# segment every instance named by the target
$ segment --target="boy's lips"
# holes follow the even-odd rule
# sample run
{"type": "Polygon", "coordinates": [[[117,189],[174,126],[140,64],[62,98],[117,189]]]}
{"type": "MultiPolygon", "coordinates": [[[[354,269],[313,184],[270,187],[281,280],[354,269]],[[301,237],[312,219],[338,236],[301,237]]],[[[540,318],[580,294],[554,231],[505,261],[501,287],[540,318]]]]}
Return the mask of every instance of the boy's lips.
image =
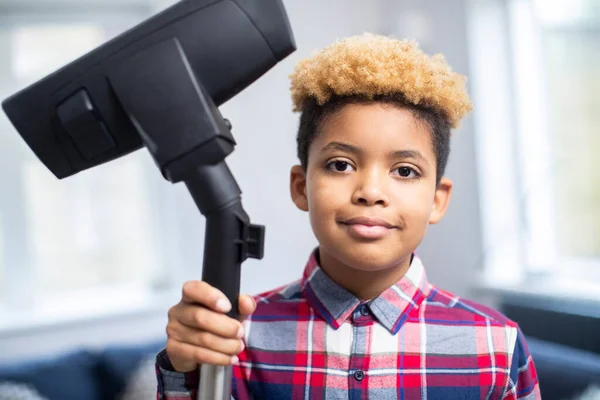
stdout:
{"type": "Polygon", "coordinates": [[[380,239],[390,233],[390,231],[397,228],[396,226],[383,219],[375,217],[354,217],[340,222],[348,231],[350,235],[360,239],[380,239]]]}

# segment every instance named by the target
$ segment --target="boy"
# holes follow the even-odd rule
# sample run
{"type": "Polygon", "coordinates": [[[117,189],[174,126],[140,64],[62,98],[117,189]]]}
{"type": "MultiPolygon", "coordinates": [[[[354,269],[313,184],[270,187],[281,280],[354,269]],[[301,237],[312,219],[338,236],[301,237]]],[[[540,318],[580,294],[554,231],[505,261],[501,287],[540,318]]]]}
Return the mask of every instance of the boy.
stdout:
{"type": "Polygon", "coordinates": [[[301,280],[256,297],[239,296],[240,313],[248,317],[242,324],[224,315],[231,306],[223,295],[202,281],[185,283],[181,302],[169,310],[167,347],[157,358],[159,400],[195,399],[199,364],[234,364],[233,397],[237,399],[539,399],[540,394],[534,365],[519,327],[497,312],[449,294],[428,283],[421,260],[414,253],[425,234],[428,224],[435,224],[443,218],[451,195],[452,182],[443,176],[449,153],[450,132],[471,108],[464,77],[452,72],[442,56],[427,57],[414,43],[366,34],[337,42],[299,64],[291,77],[294,108],[301,113],[297,143],[301,165],[292,167],[290,189],[292,199],[299,209],[307,212],[319,245],[310,256],[301,280]]]}

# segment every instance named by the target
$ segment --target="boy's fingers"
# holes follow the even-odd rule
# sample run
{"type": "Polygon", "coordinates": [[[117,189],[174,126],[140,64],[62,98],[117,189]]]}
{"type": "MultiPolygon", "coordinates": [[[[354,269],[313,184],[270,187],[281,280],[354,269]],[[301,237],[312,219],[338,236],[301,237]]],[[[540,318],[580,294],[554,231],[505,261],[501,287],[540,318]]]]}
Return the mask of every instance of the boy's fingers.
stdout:
{"type": "Polygon", "coordinates": [[[182,294],[182,302],[189,304],[200,304],[215,311],[226,313],[230,311],[232,307],[230,302],[222,292],[205,282],[201,281],[188,281],[183,285],[182,294]]]}
{"type": "Polygon", "coordinates": [[[180,342],[173,339],[167,339],[167,353],[173,366],[177,371],[186,372],[192,369],[192,363],[201,364],[224,365],[230,365],[237,362],[238,360],[237,356],[233,356],[221,353],[208,349],[180,342]]]}
{"type": "Polygon", "coordinates": [[[239,306],[240,319],[243,320],[253,313],[256,308],[256,304],[252,296],[245,295],[240,295],[239,300],[238,306],[239,306]]]}
{"type": "Polygon", "coordinates": [[[238,355],[244,348],[243,340],[237,339],[224,338],[205,331],[200,331],[175,323],[167,325],[167,336],[180,342],[196,346],[201,347],[231,356],[238,355]]]}
{"type": "Polygon", "coordinates": [[[169,310],[169,321],[175,321],[190,328],[203,330],[225,338],[241,338],[243,333],[241,329],[242,326],[240,322],[224,314],[216,312],[200,306],[181,303],[169,310]]]}

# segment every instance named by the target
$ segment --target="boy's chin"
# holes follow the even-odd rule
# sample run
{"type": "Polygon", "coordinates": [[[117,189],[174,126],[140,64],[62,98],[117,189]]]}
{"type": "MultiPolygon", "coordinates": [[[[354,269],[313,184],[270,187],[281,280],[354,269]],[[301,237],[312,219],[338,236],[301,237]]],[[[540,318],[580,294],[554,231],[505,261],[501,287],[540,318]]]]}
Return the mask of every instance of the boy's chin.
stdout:
{"type": "Polygon", "coordinates": [[[405,252],[397,248],[393,252],[386,249],[375,246],[364,246],[364,244],[357,244],[359,245],[350,246],[342,250],[342,256],[343,260],[339,260],[353,269],[365,272],[375,272],[388,270],[397,268],[408,260],[413,252],[408,250],[405,252]]]}

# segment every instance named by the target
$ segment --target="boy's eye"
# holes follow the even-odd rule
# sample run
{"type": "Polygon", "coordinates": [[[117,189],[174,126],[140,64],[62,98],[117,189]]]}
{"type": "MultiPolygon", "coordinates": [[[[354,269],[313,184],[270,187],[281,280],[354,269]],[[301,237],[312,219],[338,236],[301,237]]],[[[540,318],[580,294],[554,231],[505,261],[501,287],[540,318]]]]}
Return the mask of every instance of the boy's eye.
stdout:
{"type": "Polygon", "coordinates": [[[406,166],[401,166],[403,167],[396,168],[398,175],[404,178],[415,178],[419,176],[419,175],[413,168],[406,166]]]}
{"type": "Polygon", "coordinates": [[[340,172],[345,172],[350,171],[352,167],[351,164],[345,161],[341,160],[337,160],[331,162],[327,164],[327,169],[330,170],[340,172]]]}

